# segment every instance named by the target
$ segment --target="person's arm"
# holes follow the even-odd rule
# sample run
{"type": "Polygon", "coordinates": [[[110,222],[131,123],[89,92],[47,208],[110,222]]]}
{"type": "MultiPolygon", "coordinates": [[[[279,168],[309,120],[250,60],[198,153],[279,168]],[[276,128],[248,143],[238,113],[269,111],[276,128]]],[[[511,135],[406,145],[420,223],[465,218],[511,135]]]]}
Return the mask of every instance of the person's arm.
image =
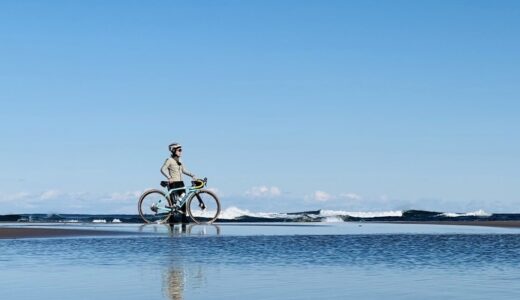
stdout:
{"type": "Polygon", "coordinates": [[[195,175],[184,168],[184,164],[181,168],[182,169],[182,173],[193,178],[194,179],[196,178],[195,175]]]}
{"type": "Polygon", "coordinates": [[[169,167],[170,162],[167,158],[161,169],[161,173],[169,180],[170,180],[169,167]]]}

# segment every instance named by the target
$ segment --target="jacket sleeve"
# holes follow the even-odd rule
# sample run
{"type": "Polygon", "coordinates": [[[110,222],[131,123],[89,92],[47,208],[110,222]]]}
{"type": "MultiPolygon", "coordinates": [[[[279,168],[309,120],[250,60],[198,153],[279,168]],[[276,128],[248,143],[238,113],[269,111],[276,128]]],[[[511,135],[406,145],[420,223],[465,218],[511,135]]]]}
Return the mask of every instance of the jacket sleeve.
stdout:
{"type": "Polygon", "coordinates": [[[170,179],[169,171],[168,170],[170,162],[167,158],[163,165],[161,169],[161,173],[167,178],[170,179]]]}
{"type": "Polygon", "coordinates": [[[191,177],[195,177],[195,174],[192,173],[185,169],[183,165],[182,168],[182,173],[186,175],[191,177]]]}

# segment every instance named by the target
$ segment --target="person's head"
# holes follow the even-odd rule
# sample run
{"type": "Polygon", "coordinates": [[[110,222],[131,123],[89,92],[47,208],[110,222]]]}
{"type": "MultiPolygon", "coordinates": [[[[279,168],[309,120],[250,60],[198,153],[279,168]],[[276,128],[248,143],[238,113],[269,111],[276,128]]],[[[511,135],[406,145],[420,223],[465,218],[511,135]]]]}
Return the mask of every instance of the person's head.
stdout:
{"type": "Polygon", "coordinates": [[[169,149],[172,155],[172,157],[180,157],[182,154],[182,146],[178,143],[173,143],[169,145],[169,149]]]}

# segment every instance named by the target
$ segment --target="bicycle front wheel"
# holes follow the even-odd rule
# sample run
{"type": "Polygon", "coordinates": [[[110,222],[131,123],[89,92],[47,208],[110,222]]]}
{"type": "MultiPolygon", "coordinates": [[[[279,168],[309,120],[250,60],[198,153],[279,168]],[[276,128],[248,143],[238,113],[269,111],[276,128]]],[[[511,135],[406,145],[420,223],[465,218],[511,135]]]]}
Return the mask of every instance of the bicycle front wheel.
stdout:
{"type": "Polygon", "coordinates": [[[163,191],[157,190],[149,190],[144,192],[140,198],[138,203],[138,207],[139,213],[142,219],[147,223],[162,223],[167,221],[171,214],[171,208],[172,206],[170,200],[166,196],[163,191]]]}
{"type": "Polygon", "coordinates": [[[208,224],[214,222],[218,217],[220,213],[221,208],[220,203],[217,196],[213,192],[206,190],[198,190],[195,194],[191,196],[187,203],[187,211],[189,215],[194,222],[198,224],[208,224]]]}

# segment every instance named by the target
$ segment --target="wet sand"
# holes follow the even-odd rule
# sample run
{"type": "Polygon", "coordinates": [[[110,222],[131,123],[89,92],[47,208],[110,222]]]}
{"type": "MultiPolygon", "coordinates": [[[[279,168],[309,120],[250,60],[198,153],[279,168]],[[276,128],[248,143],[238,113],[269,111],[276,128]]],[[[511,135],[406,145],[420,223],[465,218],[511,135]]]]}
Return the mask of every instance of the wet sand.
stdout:
{"type": "Polygon", "coordinates": [[[62,237],[85,236],[98,236],[115,235],[123,233],[121,232],[99,230],[77,229],[48,228],[31,228],[23,227],[25,228],[8,227],[0,228],[0,239],[32,238],[62,237]]]}

